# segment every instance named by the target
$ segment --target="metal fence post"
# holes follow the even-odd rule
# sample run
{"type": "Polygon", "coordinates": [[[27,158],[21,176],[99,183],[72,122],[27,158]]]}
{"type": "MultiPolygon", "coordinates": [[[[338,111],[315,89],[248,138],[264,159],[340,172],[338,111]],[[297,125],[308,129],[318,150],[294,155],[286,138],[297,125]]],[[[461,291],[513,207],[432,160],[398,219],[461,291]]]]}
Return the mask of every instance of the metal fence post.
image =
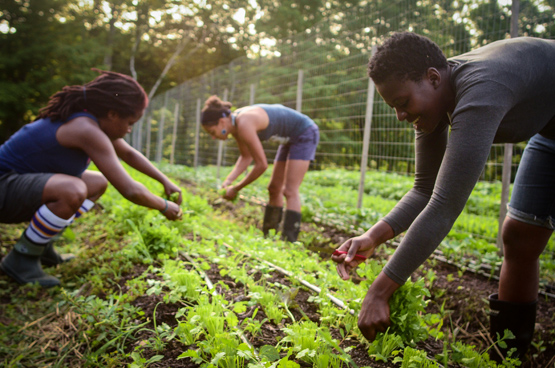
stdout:
{"type": "MultiPolygon", "coordinates": [[[[511,179],[513,144],[507,142],[504,146],[504,154],[502,174],[502,187],[500,204],[497,239],[496,244],[498,248],[498,252],[502,257],[503,253],[502,228],[507,212],[508,199],[510,190],[511,179]]],[[[513,0],[511,8],[511,27],[510,31],[512,39],[518,37],[519,0],[513,0]]]]}
{"type": "Polygon", "coordinates": [[[170,164],[173,165],[174,163],[175,151],[175,147],[177,135],[177,129],[179,118],[179,102],[176,102],[174,110],[174,121],[172,135],[171,149],[170,160],[170,164]]]}
{"type": "MultiPolygon", "coordinates": [[[[359,210],[362,206],[362,202],[364,194],[365,174],[367,169],[369,144],[372,120],[373,112],[373,105],[375,92],[375,88],[373,80],[369,77],[368,82],[367,97],[366,110],[364,131],[363,138],[363,145],[361,162],[359,187],[358,194],[357,207],[359,210]]],[[[375,44],[372,48],[372,56],[376,51],[376,47],[375,44]]]]}
{"type": "Polygon", "coordinates": [[[196,118],[195,140],[195,149],[194,162],[194,166],[195,170],[198,166],[199,146],[199,145],[200,123],[201,125],[201,99],[199,98],[197,99],[196,118]]]}
{"type": "Polygon", "coordinates": [[[157,137],[157,147],[155,161],[159,164],[162,158],[163,142],[163,135],[165,120],[165,114],[168,98],[168,92],[165,93],[163,109],[162,107],[161,111],[160,124],[157,137]]]}
{"type": "Polygon", "coordinates": [[[296,106],[296,111],[301,112],[302,108],[302,104],[303,84],[303,70],[299,68],[298,73],[297,87],[296,106]]]}

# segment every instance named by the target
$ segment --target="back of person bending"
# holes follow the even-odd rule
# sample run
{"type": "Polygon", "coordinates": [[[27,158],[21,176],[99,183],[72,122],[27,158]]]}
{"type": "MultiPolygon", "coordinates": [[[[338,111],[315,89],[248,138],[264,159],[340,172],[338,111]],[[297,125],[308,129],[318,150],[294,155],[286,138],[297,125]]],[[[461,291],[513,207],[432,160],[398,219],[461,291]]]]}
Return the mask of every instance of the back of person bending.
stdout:
{"type": "Polygon", "coordinates": [[[212,96],[205,103],[202,113],[203,128],[216,139],[225,140],[232,134],[238,145],[240,155],[234,167],[221,186],[226,189],[225,199],[233,199],[242,188],[256,180],[268,167],[267,159],[262,145],[262,141],[274,141],[280,143],[275,159],[271,180],[268,186],[269,200],[265,210],[263,225],[263,232],[267,235],[271,229],[278,229],[281,222],[285,196],[286,202],[286,209],[283,221],[282,237],[291,242],[296,241],[300,230],[301,216],[301,203],[299,189],[311,162],[314,158],[319,139],[319,131],[317,125],[307,116],[294,110],[279,104],[257,104],[241,108],[231,113],[231,103],[222,101],[216,96],[212,96]],[[246,170],[254,159],[254,167],[239,183],[232,185],[235,180],[246,170]]]}

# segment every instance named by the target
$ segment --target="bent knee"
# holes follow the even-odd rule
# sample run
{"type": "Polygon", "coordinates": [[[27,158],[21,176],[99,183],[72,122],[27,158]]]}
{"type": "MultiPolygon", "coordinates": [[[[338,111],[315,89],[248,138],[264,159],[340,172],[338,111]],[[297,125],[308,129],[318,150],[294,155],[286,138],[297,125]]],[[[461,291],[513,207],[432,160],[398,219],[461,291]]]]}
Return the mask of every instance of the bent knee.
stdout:
{"type": "Polygon", "coordinates": [[[71,206],[79,208],[79,207],[88,196],[88,191],[86,183],[77,177],[72,180],[68,180],[65,185],[61,186],[60,193],[65,201],[71,206]]]}
{"type": "Polygon", "coordinates": [[[270,196],[274,196],[281,195],[283,191],[283,189],[282,185],[278,184],[275,184],[270,182],[270,183],[267,188],[268,191],[270,196]]]}
{"type": "Polygon", "coordinates": [[[296,187],[285,186],[283,189],[283,195],[287,198],[291,198],[298,197],[299,195],[299,189],[300,188],[296,187]]]}
{"type": "Polygon", "coordinates": [[[523,261],[537,258],[542,252],[545,247],[550,234],[548,230],[510,218],[506,218],[503,224],[502,231],[502,237],[504,249],[504,254],[506,258],[516,258],[523,261]]]}
{"type": "Polygon", "coordinates": [[[99,197],[104,194],[108,187],[108,180],[102,175],[100,175],[96,180],[94,188],[90,188],[89,191],[88,195],[89,197],[94,195],[95,196],[99,197]]]}

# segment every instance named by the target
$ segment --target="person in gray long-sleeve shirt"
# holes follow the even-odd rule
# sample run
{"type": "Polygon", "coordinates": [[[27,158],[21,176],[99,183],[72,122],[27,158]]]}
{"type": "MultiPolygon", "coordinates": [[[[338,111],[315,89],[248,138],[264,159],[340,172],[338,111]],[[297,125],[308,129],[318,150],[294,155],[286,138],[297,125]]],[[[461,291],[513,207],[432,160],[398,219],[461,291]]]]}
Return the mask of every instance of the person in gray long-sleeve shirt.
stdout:
{"type": "MultiPolygon", "coordinates": [[[[493,311],[490,322],[493,341],[508,328],[517,337],[508,341],[509,349],[515,347],[517,356],[523,357],[532,339],[538,290],[539,257],[553,232],[555,221],[555,41],[524,37],[498,41],[462,55],[447,60],[436,44],[427,38],[410,32],[394,33],[381,45],[368,64],[369,74],[385,102],[395,109],[398,119],[412,124],[416,130],[416,169],[414,186],[401,200],[392,211],[363,235],[350,239],[340,246],[333,258],[341,278],[348,279],[350,271],[363,262],[355,255],[370,256],[378,245],[406,231],[399,247],[369,290],[362,305],[358,324],[365,337],[372,340],[390,324],[388,299],[432,253],[448,233],[462,210],[485,165],[493,143],[510,143],[528,141],[515,180],[509,211],[502,230],[505,256],[500,277],[499,292],[490,296],[490,307],[493,311]]],[[[501,349],[503,355],[508,349],[501,349]]]]}

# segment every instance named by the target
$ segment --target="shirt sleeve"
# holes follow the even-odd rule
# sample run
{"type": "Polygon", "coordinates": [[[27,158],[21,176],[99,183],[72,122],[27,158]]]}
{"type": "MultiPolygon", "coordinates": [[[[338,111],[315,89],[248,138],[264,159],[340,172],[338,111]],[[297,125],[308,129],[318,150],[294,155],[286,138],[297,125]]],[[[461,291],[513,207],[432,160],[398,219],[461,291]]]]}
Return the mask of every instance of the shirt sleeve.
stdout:
{"type": "MultiPolygon", "coordinates": [[[[403,284],[418,267],[431,255],[451,229],[455,221],[462,211],[486,163],[499,124],[512,104],[512,93],[504,87],[494,82],[477,83],[458,94],[458,103],[452,117],[452,126],[430,198],[408,226],[408,230],[395,253],[384,269],[385,274],[399,284],[403,284]]],[[[430,160],[433,164],[423,163],[416,168],[424,171],[417,176],[429,177],[438,163],[432,149],[420,147],[417,141],[417,162],[430,160]]],[[[418,208],[413,205],[412,215],[403,217],[397,207],[385,218],[397,231],[405,227],[418,208]]],[[[415,199],[402,204],[400,208],[404,209],[415,199]]],[[[441,144],[435,143],[437,154],[441,144]]],[[[406,196],[415,197],[410,191],[406,196]]],[[[422,145],[429,144],[423,139],[422,145]]],[[[427,184],[432,179],[426,179],[427,184]]],[[[419,203],[424,203],[422,198],[419,203]]]]}

